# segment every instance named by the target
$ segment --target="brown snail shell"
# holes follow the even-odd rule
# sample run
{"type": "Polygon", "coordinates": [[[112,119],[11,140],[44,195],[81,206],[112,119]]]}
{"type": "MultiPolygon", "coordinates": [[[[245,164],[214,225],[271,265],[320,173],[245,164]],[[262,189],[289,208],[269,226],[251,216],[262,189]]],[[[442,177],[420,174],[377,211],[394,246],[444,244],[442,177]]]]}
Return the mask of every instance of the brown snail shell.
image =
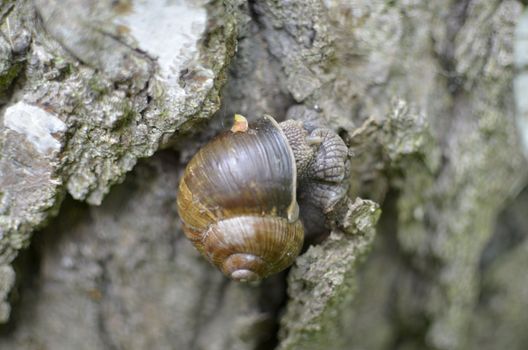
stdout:
{"type": "Polygon", "coordinates": [[[190,161],[180,182],[177,203],[185,234],[205,257],[232,279],[244,281],[261,279],[278,272],[291,265],[301,250],[304,237],[304,230],[298,216],[298,205],[296,199],[296,165],[292,150],[282,130],[273,118],[266,116],[251,128],[233,128],[234,131],[221,134],[200,150],[190,161]]]}

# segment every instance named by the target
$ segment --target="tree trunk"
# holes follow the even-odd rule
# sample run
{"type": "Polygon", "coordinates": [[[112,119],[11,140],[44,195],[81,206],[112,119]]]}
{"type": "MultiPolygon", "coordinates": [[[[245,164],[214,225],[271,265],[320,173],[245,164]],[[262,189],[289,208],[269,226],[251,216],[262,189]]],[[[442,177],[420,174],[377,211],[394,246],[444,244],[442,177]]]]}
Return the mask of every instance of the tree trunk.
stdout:
{"type": "Polygon", "coordinates": [[[528,262],[528,195],[524,154],[528,154],[528,14],[522,15],[523,3],[513,0],[355,1],[132,0],[104,1],[5,0],[0,6],[0,293],[0,349],[503,349],[525,349],[528,345],[528,295],[524,268],[528,262]],[[328,237],[299,256],[291,269],[256,284],[233,283],[206,262],[183,236],[175,204],[178,182],[185,164],[201,145],[229,124],[234,112],[253,120],[268,113],[280,120],[300,109],[317,111],[348,145],[352,169],[346,206],[328,237]]]}

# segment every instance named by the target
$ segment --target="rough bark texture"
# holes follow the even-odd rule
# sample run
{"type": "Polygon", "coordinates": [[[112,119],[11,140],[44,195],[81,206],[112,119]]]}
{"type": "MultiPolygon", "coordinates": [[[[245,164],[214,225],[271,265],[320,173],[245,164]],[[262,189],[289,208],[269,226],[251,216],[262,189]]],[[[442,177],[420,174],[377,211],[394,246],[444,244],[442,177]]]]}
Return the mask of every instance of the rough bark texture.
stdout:
{"type": "Polygon", "coordinates": [[[523,270],[528,262],[526,164],[523,153],[528,154],[528,16],[519,0],[369,1],[365,0],[249,1],[141,1],[21,0],[0,3],[0,317],[2,349],[395,349],[526,349],[528,295],[523,270]],[[307,248],[292,268],[257,285],[231,283],[204,261],[182,235],[175,208],[176,187],[184,165],[197,148],[227,124],[235,112],[253,119],[265,113],[284,119],[301,111],[317,111],[349,146],[352,171],[348,201],[334,215],[335,228],[322,243],[307,248]]]}

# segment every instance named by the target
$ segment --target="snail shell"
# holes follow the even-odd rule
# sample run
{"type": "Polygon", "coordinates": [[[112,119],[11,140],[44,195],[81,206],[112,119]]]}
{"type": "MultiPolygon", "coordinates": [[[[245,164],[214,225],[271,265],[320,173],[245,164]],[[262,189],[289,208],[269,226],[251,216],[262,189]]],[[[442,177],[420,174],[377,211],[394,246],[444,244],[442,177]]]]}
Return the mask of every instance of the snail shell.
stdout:
{"type": "Polygon", "coordinates": [[[261,279],[278,272],[291,265],[301,250],[304,237],[304,229],[299,217],[299,211],[296,199],[296,165],[293,153],[286,137],[277,122],[270,116],[266,116],[251,128],[234,128],[232,132],[228,132],[221,134],[200,150],[190,161],[180,182],[177,203],[185,234],[202,254],[228,276],[238,281],[249,281],[261,279]]]}

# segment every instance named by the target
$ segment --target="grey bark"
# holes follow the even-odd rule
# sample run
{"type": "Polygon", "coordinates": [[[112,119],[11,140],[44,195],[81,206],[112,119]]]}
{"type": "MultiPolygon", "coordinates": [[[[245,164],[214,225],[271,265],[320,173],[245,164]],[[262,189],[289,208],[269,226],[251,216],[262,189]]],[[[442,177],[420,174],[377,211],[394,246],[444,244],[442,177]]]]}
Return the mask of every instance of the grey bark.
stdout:
{"type": "Polygon", "coordinates": [[[512,0],[354,1],[138,1],[4,1],[0,6],[0,309],[1,349],[379,349],[524,349],[528,345],[526,308],[528,303],[523,268],[526,264],[527,220],[526,163],[523,153],[528,154],[528,17],[521,2],[512,0]],[[292,268],[257,285],[231,283],[204,261],[182,234],[175,207],[177,184],[186,162],[198,147],[227,125],[235,112],[254,119],[265,113],[284,119],[304,109],[316,110],[348,145],[352,170],[347,202],[334,216],[335,226],[324,242],[308,247],[292,268]]]}

